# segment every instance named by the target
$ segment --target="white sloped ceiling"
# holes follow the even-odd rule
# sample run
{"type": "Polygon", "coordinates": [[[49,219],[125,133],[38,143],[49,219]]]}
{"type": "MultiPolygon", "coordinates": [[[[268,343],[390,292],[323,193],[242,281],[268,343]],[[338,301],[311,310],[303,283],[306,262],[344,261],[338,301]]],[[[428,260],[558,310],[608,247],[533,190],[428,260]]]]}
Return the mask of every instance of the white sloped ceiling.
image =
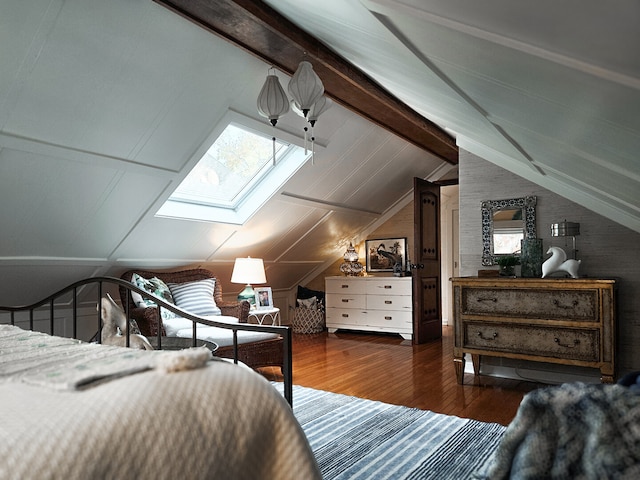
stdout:
{"type": "MultiPolygon", "coordinates": [[[[154,214],[185,175],[193,155],[229,110],[260,120],[254,103],[270,66],[149,0],[0,0],[0,226],[0,304],[23,304],[42,298],[72,281],[90,275],[118,275],[129,267],[175,268],[184,265],[206,265],[219,273],[226,292],[235,256],[264,257],[269,284],[276,289],[292,287],[342,255],[346,241],[356,240],[410,194],[413,177],[436,179],[457,175],[451,166],[337,105],[319,119],[315,132],[320,147],[313,166],[307,162],[244,226],[159,219],[154,214]]],[[[336,51],[405,103],[455,136],[459,146],[635,230],[640,232],[640,173],[637,156],[640,149],[640,3],[628,0],[613,5],[594,0],[529,2],[453,0],[267,0],[268,4],[336,51]]],[[[301,136],[301,124],[293,114],[279,121],[278,128],[301,136]]]]}

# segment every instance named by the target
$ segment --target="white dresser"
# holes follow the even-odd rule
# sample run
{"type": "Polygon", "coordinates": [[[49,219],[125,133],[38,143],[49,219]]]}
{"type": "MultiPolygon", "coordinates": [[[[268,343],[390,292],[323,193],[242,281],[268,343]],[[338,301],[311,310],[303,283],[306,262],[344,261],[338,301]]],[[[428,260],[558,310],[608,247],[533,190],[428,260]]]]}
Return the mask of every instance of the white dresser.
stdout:
{"type": "Polygon", "coordinates": [[[412,339],[413,330],[412,307],[412,277],[336,277],[325,277],[326,303],[326,325],[330,334],[339,329],[347,329],[396,333],[400,334],[404,339],[412,339]]]}

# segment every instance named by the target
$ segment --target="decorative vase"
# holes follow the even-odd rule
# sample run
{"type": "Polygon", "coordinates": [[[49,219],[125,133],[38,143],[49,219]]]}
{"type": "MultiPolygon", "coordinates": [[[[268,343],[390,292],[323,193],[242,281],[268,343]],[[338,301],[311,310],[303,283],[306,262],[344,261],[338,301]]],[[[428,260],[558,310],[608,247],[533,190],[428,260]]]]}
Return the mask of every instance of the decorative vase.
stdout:
{"type": "Polygon", "coordinates": [[[526,238],[521,241],[521,276],[527,278],[538,278],[542,277],[543,250],[542,239],[538,238],[526,238]]]}

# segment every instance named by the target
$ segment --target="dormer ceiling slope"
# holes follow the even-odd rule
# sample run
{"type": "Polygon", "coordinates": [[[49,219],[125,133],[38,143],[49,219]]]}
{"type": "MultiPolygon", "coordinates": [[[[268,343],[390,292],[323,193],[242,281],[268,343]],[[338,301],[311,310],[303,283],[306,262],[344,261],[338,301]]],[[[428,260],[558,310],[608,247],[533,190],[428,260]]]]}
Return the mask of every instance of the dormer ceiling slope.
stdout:
{"type": "MultiPolygon", "coordinates": [[[[268,282],[275,289],[292,288],[340,257],[349,241],[360,239],[410,199],[413,176],[439,181],[456,181],[458,146],[640,232],[640,176],[636,152],[640,151],[640,29],[640,3],[619,1],[615,9],[604,2],[530,2],[450,0],[349,0],[187,1],[173,8],[190,7],[201,13],[220,12],[238,30],[250,34],[249,17],[258,17],[278,42],[267,54],[235,45],[190,20],[151,0],[35,0],[28,2],[3,2],[0,6],[0,209],[0,304],[22,304],[44,297],[67,283],[89,275],[118,275],[129,267],[176,268],[186,265],[210,267],[221,277],[225,293],[241,288],[229,283],[235,256],[264,257],[268,282]],[[264,122],[256,110],[256,98],[271,64],[285,86],[304,49],[308,51],[336,102],[316,125],[317,154],[313,165],[308,161],[277,190],[244,225],[160,219],[155,214],[189,172],[207,140],[230,114],[264,122]],[[261,15],[272,10],[283,16],[275,21],[261,15]]],[[[292,113],[278,121],[278,130],[303,142],[300,120],[292,113]]]]}
{"type": "MultiPolygon", "coordinates": [[[[488,2],[400,0],[330,0],[319,2],[304,0],[231,0],[221,1],[157,0],[182,10],[190,17],[263,57],[279,62],[279,48],[249,44],[247,38],[261,28],[280,38],[309,45],[318,39],[322,56],[338,55],[407,106],[455,135],[459,146],[637,231],[640,231],[640,174],[636,152],[640,144],[640,76],[640,3],[628,1],[614,6],[595,0],[580,3],[579,9],[573,1],[517,2],[494,0],[488,2]],[[238,29],[238,21],[215,26],[211,19],[220,4],[224,4],[226,18],[246,18],[238,29]],[[269,6],[284,17],[274,15],[269,6]]],[[[299,58],[300,48],[282,52],[289,58],[299,58]]]]}

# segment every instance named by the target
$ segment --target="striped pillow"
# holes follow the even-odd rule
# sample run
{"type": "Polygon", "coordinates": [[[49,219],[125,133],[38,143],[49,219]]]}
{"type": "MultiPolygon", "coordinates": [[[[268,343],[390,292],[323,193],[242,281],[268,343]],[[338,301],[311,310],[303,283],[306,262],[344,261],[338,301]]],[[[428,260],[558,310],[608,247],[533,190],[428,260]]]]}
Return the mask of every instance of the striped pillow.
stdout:
{"type": "Polygon", "coordinates": [[[204,279],[206,280],[182,283],[169,283],[168,285],[176,305],[178,307],[196,315],[221,315],[221,309],[215,304],[214,295],[215,279],[204,279]]]}

